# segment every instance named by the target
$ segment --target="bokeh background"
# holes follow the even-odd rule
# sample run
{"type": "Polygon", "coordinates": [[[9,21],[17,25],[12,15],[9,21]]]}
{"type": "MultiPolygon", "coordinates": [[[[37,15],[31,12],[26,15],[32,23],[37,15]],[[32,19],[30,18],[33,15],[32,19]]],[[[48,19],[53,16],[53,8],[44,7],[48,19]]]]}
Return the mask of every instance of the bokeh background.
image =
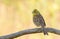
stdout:
{"type": "MultiPolygon", "coordinates": [[[[60,0],[0,0],[0,36],[13,33],[19,31],[27,29],[36,28],[36,27],[33,22],[32,20],[33,18],[32,19],[33,15],[32,17],[32,12],[34,9],[38,9],[44,18],[46,23],[46,27],[52,27],[50,28],[60,29],[60,0]]],[[[44,34],[42,33],[35,33],[37,34],[33,34],[25,35],[14,39],[60,39],[60,35],[52,34],[54,33],[49,33],[49,35],[48,36],[44,36],[44,34]]]]}

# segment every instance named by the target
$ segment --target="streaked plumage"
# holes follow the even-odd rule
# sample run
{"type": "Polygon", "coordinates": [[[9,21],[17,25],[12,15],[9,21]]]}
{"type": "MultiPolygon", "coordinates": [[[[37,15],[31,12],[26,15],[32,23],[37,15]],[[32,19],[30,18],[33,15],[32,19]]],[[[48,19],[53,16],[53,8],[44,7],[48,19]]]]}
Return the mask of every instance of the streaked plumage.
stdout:
{"type": "Polygon", "coordinates": [[[33,20],[34,24],[38,27],[41,26],[43,30],[45,36],[47,33],[44,29],[46,25],[44,20],[42,16],[38,10],[36,9],[32,12],[33,14],[33,20]]]}

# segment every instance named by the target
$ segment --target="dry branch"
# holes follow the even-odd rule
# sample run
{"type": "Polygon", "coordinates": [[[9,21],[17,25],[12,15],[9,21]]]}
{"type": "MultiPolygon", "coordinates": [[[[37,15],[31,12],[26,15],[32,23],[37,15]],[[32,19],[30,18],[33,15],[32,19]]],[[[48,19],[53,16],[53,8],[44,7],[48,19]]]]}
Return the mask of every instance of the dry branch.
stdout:
{"type": "MultiPolygon", "coordinates": [[[[12,39],[18,37],[29,34],[40,33],[44,32],[42,30],[42,28],[35,28],[33,29],[29,29],[21,31],[16,32],[8,35],[0,36],[0,39],[12,39]]],[[[51,28],[45,28],[46,31],[52,33],[59,35],[60,35],[60,30],[55,29],[51,28]]]]}

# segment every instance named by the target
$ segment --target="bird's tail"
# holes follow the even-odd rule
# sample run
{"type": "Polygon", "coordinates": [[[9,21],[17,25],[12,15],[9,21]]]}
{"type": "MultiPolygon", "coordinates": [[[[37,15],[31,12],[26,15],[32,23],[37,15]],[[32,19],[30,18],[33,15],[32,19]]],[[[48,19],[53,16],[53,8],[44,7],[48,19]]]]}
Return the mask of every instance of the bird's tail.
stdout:
{"type": "Polygon", "coordinates": [[[45,30],[43,26],[43,31],[44,35],[48,35],[47,30],[46,32],[46,28],[45,30]]]}

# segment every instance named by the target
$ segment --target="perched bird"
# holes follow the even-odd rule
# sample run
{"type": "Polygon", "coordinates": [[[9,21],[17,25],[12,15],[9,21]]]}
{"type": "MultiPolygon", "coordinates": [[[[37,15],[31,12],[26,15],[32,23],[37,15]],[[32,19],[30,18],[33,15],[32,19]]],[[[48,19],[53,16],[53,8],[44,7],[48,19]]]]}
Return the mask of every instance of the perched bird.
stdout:
{"type": "Polygon", "coordinates": [[[48,35],[47,31],[45,30],[44,29],[46,25],[44,19],[40,13],[37,9],[34,9],[33,13],[32,11],[33,16],[33,20],[34,24],[38,27],[41,26],[42,30],[43,28],[44,35],[48,35]]]}

